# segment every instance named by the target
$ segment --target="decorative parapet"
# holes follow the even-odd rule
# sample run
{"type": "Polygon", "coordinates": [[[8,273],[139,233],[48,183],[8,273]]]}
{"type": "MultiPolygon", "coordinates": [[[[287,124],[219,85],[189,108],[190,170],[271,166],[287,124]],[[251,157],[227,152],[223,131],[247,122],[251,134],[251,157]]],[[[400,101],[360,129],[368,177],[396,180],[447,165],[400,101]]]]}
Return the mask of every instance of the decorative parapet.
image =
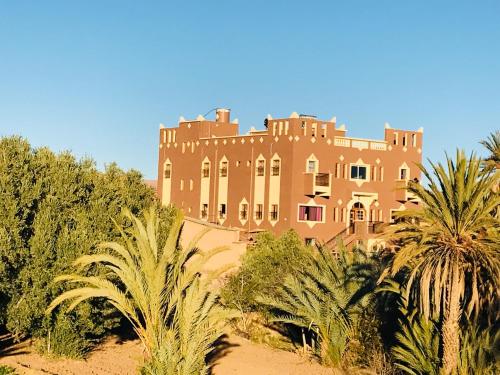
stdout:
{"type": "Polygon", "coordinates": [[[381,151],[387,151],[387,141],[376,141],[360,139],[355,138],[343,137],[338,137],[338,136],[334,138],[334,145],[341,147],[350,147],[355,148],[360,150],[367,149],[381,151]]]}

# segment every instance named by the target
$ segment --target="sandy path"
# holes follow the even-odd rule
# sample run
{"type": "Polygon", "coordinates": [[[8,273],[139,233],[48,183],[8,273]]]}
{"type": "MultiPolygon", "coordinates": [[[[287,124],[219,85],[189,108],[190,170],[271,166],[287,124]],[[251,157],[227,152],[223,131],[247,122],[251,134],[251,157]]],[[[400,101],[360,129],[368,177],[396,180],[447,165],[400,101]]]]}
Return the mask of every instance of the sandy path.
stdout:
{"type": "MultiPolygon", "coordinates": [[[[6,356],[0,358],[0,363],[14,367],[19,373],[28,375],[37,374],[90,375],[127,375],[137,374],[137,369],[142,357],[140,343],[135,341],[118,342],[111,338],[99,348],[92,352],[86,360],[53,360],[42,357],[25,345],[16,346],[13,352],[6,356]]],[[[238,336],[233,335],[227,340],[231,346],[223,357],[217,360],[213,370],[213,375],[296,375],[331,374],[330,370],[311,362],[297,354],[274,349],[264,345],[253,343],[238,336]]]]}

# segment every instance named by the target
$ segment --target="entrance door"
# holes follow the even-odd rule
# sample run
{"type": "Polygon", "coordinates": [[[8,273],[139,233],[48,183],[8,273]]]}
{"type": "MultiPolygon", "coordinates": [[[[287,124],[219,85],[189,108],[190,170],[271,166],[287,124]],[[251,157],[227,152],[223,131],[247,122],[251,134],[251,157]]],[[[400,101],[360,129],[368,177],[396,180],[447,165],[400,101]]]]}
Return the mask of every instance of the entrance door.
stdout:
{"type": "MultiPolygon", "coordinates": [[[[363,204],[359,202],[355,202],[353,206],[350,211],[350,228],[349,232],[352,233],[357,233],[359,229],[360,230],[361,222],[365,222],[366,220],[366,211],[364,208],[363,204]]],[[[361,230],[362,233],[364,231],[362,230],[361,230]]]]}

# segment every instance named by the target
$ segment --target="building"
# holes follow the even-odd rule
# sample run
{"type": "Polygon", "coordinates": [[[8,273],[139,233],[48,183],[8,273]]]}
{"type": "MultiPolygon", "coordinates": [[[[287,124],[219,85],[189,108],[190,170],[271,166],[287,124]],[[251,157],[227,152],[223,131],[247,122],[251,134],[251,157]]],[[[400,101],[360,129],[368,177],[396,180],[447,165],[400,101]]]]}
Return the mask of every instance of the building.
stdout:
{"type": "Polygon", "coordinates": [[[337,126],[335,117],[327,122],[310,116],[293,113],[287,118],[274,119],[269,116],[264,120],[266,130],[252,130],[246,135],[239,135],[238,120],[231,121],[229,109],[217,109],[215,120],[208,120],[201,116],[191,121],[181,117],[177,127],[160,129],[158,175],[157,192],[163,204],[172,203],[182,209],[187,216],[226,226],[240,228],[246,234],[268,229],[278,234],[293,227],[306,241],[330,241],[339,236],[350,242],[371,239],[380,225],[391,221],[395,212],[418,204],[415,198],[403,189],[409,179],[420,179],[420,172],[416,165],[422,158],[422,128],[416,131],[393,129],[386,123],[383,141],[347,137],[345,126],[337,126]]]}

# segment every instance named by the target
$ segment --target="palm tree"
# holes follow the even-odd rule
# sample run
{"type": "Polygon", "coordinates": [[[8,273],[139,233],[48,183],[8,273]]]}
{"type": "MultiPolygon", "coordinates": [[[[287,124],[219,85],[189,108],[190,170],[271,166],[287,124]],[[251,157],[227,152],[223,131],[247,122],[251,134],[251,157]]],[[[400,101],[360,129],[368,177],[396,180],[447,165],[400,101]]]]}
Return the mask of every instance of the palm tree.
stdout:
{"type": "Polygon", "coordinates": [[[464,311],[468,315],[477,314],[486,301],[497,301],[500,276],[500,222],[491,214],[500,203],[500,196],[492,191],[492,187],[495,183],[495,177],[490,169],[482,169],[480,160],[473,155],[468,160],[463,151],[457,151],[455,160],[447,159],[447,169],[441,164],[431,164],[431,171],[419,166],[430,184],[426,187],[412,182],[407,189],[421,199],[423,206],[420,210],[407,210],[400,215],[402,219],[390,229],[388,235],[397,249],[391,264],[385,274],[389,273],[393,276],[404,268],[409,269],[408,288],[412,291],[425,318],[436,317],[442,318],[441,337],[441,346],[443,351],[442,370],[446,375],[455,371],[458,365],[458,354],[460,350],[460,338],[459,321],[464,311]]]}
{"type": "Polygon", "coordinates": [[[490,153],[489,157],[485,159],[486,163],[497,169],[500,169],[500,131],[498,130],[489,135],[487,139],[480,142],[490,153]]]}
{"type": "MultiPolygon", "coordinates": [[[[207,259],[225,249],[219,248],[202,254],[194,245],[206,232],[201,233],[193,239],[186,249],[181,249],[179,242],[182,227],[183,215],[178,212],[172,224],[163,249],[159,248],[158,218],[153,207],[144,215],[145,225],[127,210],[124,215],[133,223],[128,233],[118,226],[122,239],[121,243],[115,242],[108,242],[100,244],[98,253],[79,257],[74,264],[81,271],[88,266],[100,266],[109,272],[95,276],[84,276],[78,273],[57,277],[56,282],[66,282],[77,286],[58,296],[47,309],[48,313],[64,302],[69,301],[68,311],[74,308],[81,302],[90,298],[105,298],[130,321],[135,331],[142,342],[149,360],[153,363],[165,349],[165,345],[172,345],[172,335],[184,342],[189,342],[190,338],[201,330],[210,329],[198,341],[197,351],[187,350],[185,345],[177,348],[184,362],[193,362],[202,370],[205,366],[205,356],[213,347],[214,342],[222,335],[222,326],[227,315],[218,303],[218,296],[211,288],[213,278],[219,274],[200,274],[207,259]],[[184,325],[187,318],[189,326],[184,325]]],[[[191,373],[178,370],[177,374],[191,373]]]]}
{"type": "MultiPolygon", "coordinates": [[[[360,251],[350,252],[340,251],[338,259],[334,258],[330,250],[325,247],[319,247],[316,255],[304,269],[295,276],[290,275],[286,278],[282,289],[276,298],[265,296],[258,297],[258,301],[272,308],[275,313],[274,321],[291,324],[306,331],[319,342],[319,348],[313,348],[323,364],[332,367],[338,367],[342,362],[343,356],[353,332],[353,328],[359,303],[350,303],[355,299],[355,295],[363,284],[363,277],[357,278],[350,275],[351,270],[367,259],[360,251]]],[[[357,272],[358,276],[364,272],[357,272]]]]}

